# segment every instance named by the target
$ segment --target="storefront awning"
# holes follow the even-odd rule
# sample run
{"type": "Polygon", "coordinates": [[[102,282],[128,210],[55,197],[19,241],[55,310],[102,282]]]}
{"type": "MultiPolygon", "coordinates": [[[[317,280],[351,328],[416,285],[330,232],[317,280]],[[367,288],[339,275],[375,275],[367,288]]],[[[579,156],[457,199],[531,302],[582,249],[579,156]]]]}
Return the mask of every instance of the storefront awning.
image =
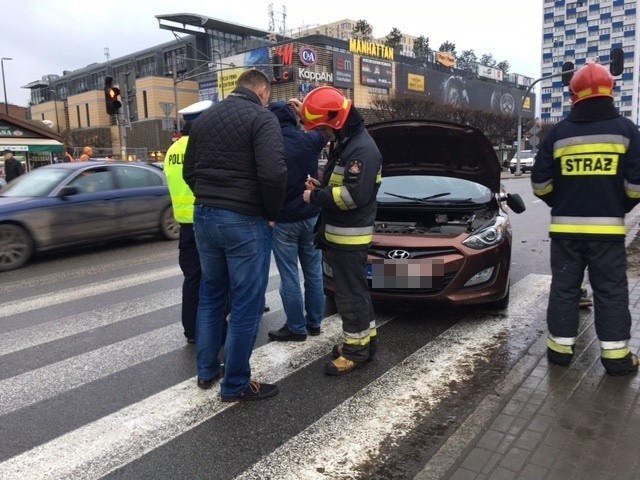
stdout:
{"type": "Polygon", "coordinates": [[[0,138],[0,151],[7,149],[12,149],[17,152],[42,153],[50,152],[54,153],[63,151],[63,144],[55,140],[51,139],[23,138],[25,139],[15,138],[0,138]]]}

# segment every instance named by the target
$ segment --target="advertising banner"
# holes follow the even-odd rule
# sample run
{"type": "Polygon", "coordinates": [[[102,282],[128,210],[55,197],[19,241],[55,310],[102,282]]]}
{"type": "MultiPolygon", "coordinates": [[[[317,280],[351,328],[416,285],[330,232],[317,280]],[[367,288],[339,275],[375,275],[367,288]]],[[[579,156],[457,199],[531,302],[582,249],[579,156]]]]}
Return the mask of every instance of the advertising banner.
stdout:
{"type": "Polygon", "coordinates": [[[387,88],[387,89],[392,87],[392,62],[385,61],[377,59],[365,57],[361,57],[361,84],[374,87],[387,88]]]}
{"type": "MultiPolygon", "coordinates": [[[[421,67],[415,67],[399,65],[396,77],[398,82],[397,91],[401,94],[422,95],[432,100],[443,103],[506,114],[516,115],[523,101],[524,90],[502,84],[498,84],[477,79],[469,79],[446,72],[431,70],[421,67]]],[[[534,95],[529,95],[525,100],[522,112],[524,116],[532,116],[535,109],[534,95]]]]}
{"type": "Polygon", "coordinates": [[[266,47],[227,57],[221,59],[222,69],[216,72],[217,85],[218,89],[217,95],[219,100],[226,98],[234,89],[238,78],[243,71],[251,68],[255,68],[263,72],[269,78],[273,77],[272,69],[270,66],[270,60],[269,49],[266,47]]]}
{"type": "Polygon", "coordinates": [[[337,52],[333,52],[333,70],[334,76],[333,85],[337,87],[354,89],[354,60],[352,54],[337,52]]]}
{"type": "Polygon", "coordinates": [[[503,81],[503,74],[502,70],[488,66],[482,65],[478,65],[478,76],[491,79],[498,81],[503,81]]]}

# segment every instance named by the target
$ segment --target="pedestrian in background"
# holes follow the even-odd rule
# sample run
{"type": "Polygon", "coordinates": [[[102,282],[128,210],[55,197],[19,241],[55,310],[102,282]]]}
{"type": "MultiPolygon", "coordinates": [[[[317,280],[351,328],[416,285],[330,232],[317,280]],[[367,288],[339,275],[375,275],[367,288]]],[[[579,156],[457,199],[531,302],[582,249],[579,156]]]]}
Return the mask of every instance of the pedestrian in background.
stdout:
{"type": "Polygon", "coordinates": [[[275,114],[280,124],[284,140],[285,158],[287,169],[287,185],[283,208],[273,229],[273,251],[280,278],[279,291],[286,317],[286,323],[279,329],[268,332],[269,339],[280,341],[304,341],[309,335],[319,335],[324,311],[324,295],[322,277],[322,252],[314,247],[314,227],[318,219],[319,207],[305,203],[302,196],[307,178],[318,176],[318,159],[328,139],[319,129],[305,133],[299,126],[298,118],[301,101],[292,98],[289,103],[282,101],[272,102],[268,109],[275,114]],[[304,295],[301,288],[298,263],[300,263],[304,280],[304,295]]]}
{"type": "Polygon", "coordinates": [[[88,146],[83,147],[83,152],[79,158],[79,161],[89,161],[93,154],[93,149],[88,146]]]}
{"type": "Polygon", "coordinates": [[[334,137],[331,146],[321,188],[316,188],[312,181],[308,181],[303,196],[305,202],[321,207],[320,222],[316,239],[320,247],[326,249],[335,287],[335,303],[343,325],[343,342],[332,349],[333,360],[324,366],[325,373],[332,375],[345,375],[374,357],[377,347],[377,329],[366,274],[367,251],[372,241],[373,229],[377,207],[376,195],[381,182],[382,157],[374,141],[365,128],[363,119],[359,112],[341,92],[333,87],[323,86],[312,90],[304,99],[302,106],[302,121],[306,130],[329,127],[334,137]]]}
{"type": "Polygon", "coordinates": [[[9,149],[5,149],[3,153],[5,158],[4,165],[5,179],[7,183],[8,183],[25,173],[24,167],[20,161],[14,157],[13,151],[9,149]]]}
{"type": "Polygon", "coordinates": [[[272,228],[282,208],[287,178],[282,135],[277,118],[266,109],[270,92],[270,81],[260,70],[250,69],[240,75],[235,89],[223,100],[204,112],[193,123],[186,151],[183,176],[195,195],[194,228],[202,269],[202,276],[196,328],[197,366],[198,379],[213,382],[221,376],[218,354],[224,319],[224,309],[227,293],[231,292],[231,310],[224,350],[224,375],[220,389],[222,402],[260,400],[278,394],[278,386],[251,381],[250,359],[265,305],[265,291],[268,283],[272,241],[272,228]]]}
{"type": "Polygon", "coordinates": [[[214,103],[209,100],[195,103],[179,111],[185,121],[181,131],[182,136],[168,148],[164,161],[164,169],[171,198],[174,217],[180,225],[179,247],[179,264],[183,273],[181,318],[185,337],[188,343],[195,343],[196,322],[201,274],[200,260],[197,248],[193,226],[194,194],[183,178],[183,163],[191,126],[193,121],[205,110],[214,103]]]}
{"type": "Polygon", "coordinates": [[[636,372],[638,368],[638,357],[629,350],[631,326],[627,273],[625,216],[640,200],[640,136],[637,125],[619,114],[613,103],[614,79],[606,67],[593,62],[588,62],[575,72],[570,82],[572,109],[567,118],[559,122],[549,131],[536,156],[531,179],[534,194],[551,207],[550,239],[550,258],[552,277],[547,314],[548,331],[547,355],[550,362],[563,366],[569,365],[574,356],[579,324],[579,306],[583,279],[587,267],[594,301],[595,327],[601,350],[601,361],[607,373],[616,376],[636,372]]]}
{"type": "Polygon", "coordinates": [[[65,147],[65,152],[63,158],[63,163],[68,163],[77,161],[75,160],[73,153],[74,153],[73,148],[69,147],[65,147]]]}

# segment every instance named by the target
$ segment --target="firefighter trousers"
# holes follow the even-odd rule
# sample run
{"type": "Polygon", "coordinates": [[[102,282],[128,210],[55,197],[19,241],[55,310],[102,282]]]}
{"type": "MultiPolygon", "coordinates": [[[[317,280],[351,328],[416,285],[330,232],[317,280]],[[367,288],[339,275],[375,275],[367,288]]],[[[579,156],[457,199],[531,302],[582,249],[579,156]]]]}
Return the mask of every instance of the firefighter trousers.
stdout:
{"type": "Polygon", "coordinates": [[[337,310],[342,319],[343,338],[342,355],[346,358],[355,362],[364,362],[372,356],[377,345],[377,334],[373,309],[367,281],[366,268],[367,250],[344,250],[330,249],[330,264],[333,272],[334,296],[337,310]]]}
{"type": "Polygon", "coordinates": [[[630,339],[631,319],[629,304],[626,249],[624,241],[587,240],[552,238],[550,250],[552,278],[547,315],[548,330],[551,336],[565,339],[565,344],[572,345],[571,340],[576,338],[578,333],[580,291],[586,267],[589,272],[589,281],[593,292],[595,329],[602,346],[604,342],[625,342],[630,339]]]}

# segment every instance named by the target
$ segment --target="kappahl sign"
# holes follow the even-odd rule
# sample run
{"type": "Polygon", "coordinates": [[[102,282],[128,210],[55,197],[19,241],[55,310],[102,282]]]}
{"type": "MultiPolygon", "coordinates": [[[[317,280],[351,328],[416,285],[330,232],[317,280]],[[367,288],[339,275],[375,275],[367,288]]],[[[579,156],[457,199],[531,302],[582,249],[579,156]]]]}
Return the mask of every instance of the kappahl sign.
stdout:
{"type": "Polygon", "coordinates": [[[314,82],[324,82],[333,83],[333,73],[327,72],[316,72],[308,70],[304,68],[298,68],[298,74],[299,78],[309,81],[314,82]]]}

